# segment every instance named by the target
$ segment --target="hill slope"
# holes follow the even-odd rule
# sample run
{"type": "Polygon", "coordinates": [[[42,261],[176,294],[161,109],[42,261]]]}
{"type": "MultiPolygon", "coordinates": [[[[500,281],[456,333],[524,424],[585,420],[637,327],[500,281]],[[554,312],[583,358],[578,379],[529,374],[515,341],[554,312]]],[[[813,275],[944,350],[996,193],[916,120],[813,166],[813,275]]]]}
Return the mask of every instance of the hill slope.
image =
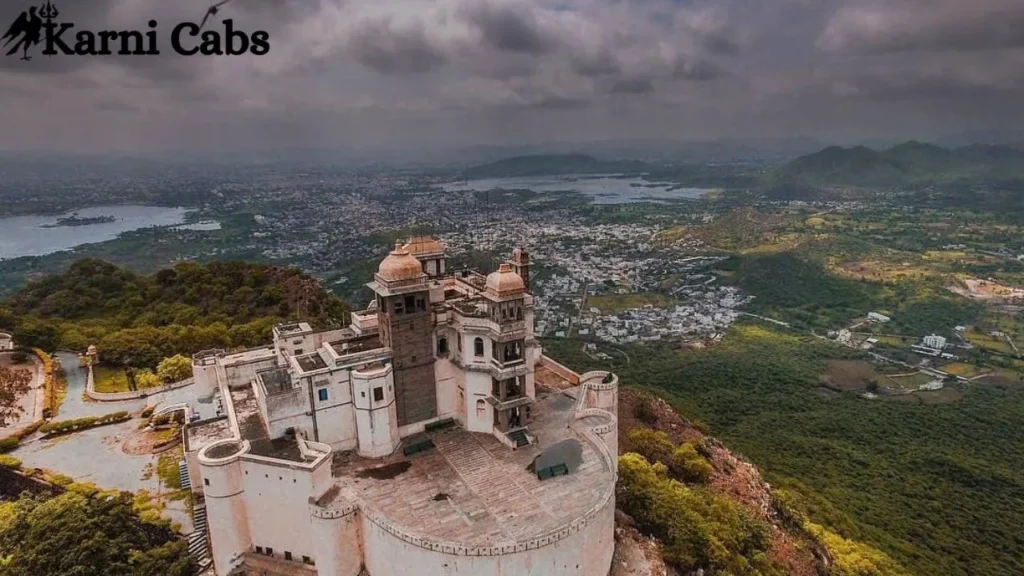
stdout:
{"type": "Polygon", "coordinates": [[[861,146],[850,148],[830,147],[815,153],[797,158],[780,168],[772,176],[774,181],[823,185],[890,186],[920,183],[938,183],[962,180],[992,180],[1024,178],[1024,149],[1012,146],[976,145],[950,150],[934,145],[911,141],[886,150],[876,151],[861,146]]]}
{"type": "Polygon", "coordinates": [[[81,350],[96,343],[109,361],[149,367],[165,355],[192,353],[204,348],[262,345],[269,339],[271,326],[278,322],[301,319],[319,327],[342,323],[349,306],[324,290],[318,281],[296,269],[237,262],[183,263],[145,277],[101,260],[86,259],[76,262],[63,273],[34,281],[0,305],[0,328],[12,329],[19,343],[51,350],[59,348],[81,350]]]}

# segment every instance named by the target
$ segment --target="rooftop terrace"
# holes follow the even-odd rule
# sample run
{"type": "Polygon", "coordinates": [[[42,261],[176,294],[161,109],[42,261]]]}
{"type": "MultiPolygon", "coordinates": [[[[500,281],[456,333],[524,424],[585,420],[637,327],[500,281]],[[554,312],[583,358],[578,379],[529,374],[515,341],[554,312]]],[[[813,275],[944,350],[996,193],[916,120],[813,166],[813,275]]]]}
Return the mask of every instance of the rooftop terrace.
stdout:
{"type": "Polygon", "coordinates": [[[399,452],[384,460],[364,460],[350,453],[336,454],[333,469],[338,489],[330,491],[325,506],[343,506],[346,501],[360,502],[374,512],[384,516],[408,532],[434,540],[458,542],[466,547],[506,545],[524,541],[563,526],[584,515],[607,497],[614,488],[614,476],[609,464],[586,438],[567,426],[573,416],[574,400],[561,392],[543,391],[533,408],[530,429],[539,443],[513,451],[490,435],[470,433],[458,426],[426,433],[437,448],[406,457],[399,452]],[[579,457],[570,463],[570,474],[540,481],[530,467],[536,458],[555,445],[579,449],[579,457]]]}

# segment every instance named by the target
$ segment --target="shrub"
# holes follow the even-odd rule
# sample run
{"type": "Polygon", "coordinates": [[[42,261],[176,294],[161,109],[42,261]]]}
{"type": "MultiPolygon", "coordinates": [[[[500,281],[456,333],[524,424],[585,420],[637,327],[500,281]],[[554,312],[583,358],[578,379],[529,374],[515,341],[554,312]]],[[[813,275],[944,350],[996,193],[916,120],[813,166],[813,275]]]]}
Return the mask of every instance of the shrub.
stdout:
{"type": "Polygon", "coordinates": [[[158,364],[157,373],[164,382],[173,383],[188,379],[193,375],[192,363],[191,359],[183,355],[178,354],[164,359],[158,364]]]}
{"type": "Polygon", "coordinates": [[[674,477],[685,482],[706,483],[713,469],[712,465],[697,451],[693,443],[682,443],[673,451],[671,463],[667,464],[674,477]]]}
{"type": "Polygon", "coordinates": [[[12,363],[18,365],[23,364],[27,362],[28,356],[23,350],[18,350],[11,355],[11,359],[12,363]]]}
{"type": "Polygon", "coordinates": [[[653,408],[653,404],[649,396],[642,395],[638,396],[636,404],[634,405],[633,414],[638,420],[647,425],[650,426],[654,425],[657,421],[657,416],[653,408]]]}
{"type": "Polygon", "coordinates": [[[140,417],[143,418],[148,418],[152,415],[155,410],[155,406],[148,406],[141,412],[140,417]]]}
{"type": "Polygon", "coordinates": [[[39,430],[46,435],[53,435],[67,433],[124,421],[130,418],[129,412],[122,411],[98,417],[87,417],[71,420],[45,423],[39,430]]]}
{"type": "Polygon", "coordinates": [[[651,462],[660,462],[666,464],[672,461],[672,455],[675,448],[674,444],[666,433],[648,428],[636,428],[628,431],[628,439],[633,446],[633,450],[651,462]]]}
{"type": "Polygon", "coordinates": [[[16,470],[21,468],[21,461],[17,458],[5,455],[0,455],[0,467],[10,469],[16,470]]]}
{"type": "Polygon", "coordinates": [[[17,448],[21,441],[16,437],[12,436],[4,439],[0,439],[0,454],[10,452],[17,448]]]}

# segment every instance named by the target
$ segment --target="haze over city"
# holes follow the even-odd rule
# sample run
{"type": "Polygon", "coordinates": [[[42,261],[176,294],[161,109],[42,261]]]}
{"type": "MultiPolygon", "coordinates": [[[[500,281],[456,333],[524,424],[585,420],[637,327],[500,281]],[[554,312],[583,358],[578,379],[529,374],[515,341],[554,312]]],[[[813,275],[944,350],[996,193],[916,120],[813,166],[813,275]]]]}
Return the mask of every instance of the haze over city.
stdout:
{"type": "MultiPolygon", "coordinates": [[[[1018,130],[1024,126],[1018,107],[1024,92],[1024,4],[1011,0],[881,2],[862,0],[693,1],[525,0],[381,0],[376,2],[233,0],[206,27],[223,31],[223,19],[233,19],[236,29],[269,31],[271,50],[266,56],[176,56],[166,38],[176,22],[202,20],[207,1],[92,0],[59,5],[61,21],[74,23],[77,30],[144,30],[148,19],[160,21],[161,56],[36,56],[30,63],[11,57],[0,59],[0,89],[5,105],[0,112],[0,149],[107,152],[175,149],[312,147],[410,150],[622,138],[686,140],[807,136],[838,144],[873,139],[938,138],[967,131],[1018,130]]],[[[12,20],[27,6],[7,1],[1,17],[12,20]]]]}

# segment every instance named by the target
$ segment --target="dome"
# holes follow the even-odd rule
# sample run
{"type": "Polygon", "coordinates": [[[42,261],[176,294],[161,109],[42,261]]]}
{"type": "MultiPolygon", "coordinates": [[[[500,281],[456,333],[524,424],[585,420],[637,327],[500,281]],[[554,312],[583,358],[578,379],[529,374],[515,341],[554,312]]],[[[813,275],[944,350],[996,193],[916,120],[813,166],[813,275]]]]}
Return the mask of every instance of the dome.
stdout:
{"type": "Polygon", "coordinates": [[[500,296],[514,295],[525,292],[525,285],[523,280],[519,275],[512,271],[508,264],[501,264],[498,270],[488,275],[486,285],[488,290],[500,296]]]}
{"type": "Polygon", "coordinates": [[[401,242],[396,242],[395,249],[380,263],[377,274],[382,280],[390,282],[418,279],[423,274],[422,265],[415,257],[411,256],[409,252],[401,245],[401,242]]]}
{"type": "Polygon", "coordinates": [[[429,236],[412,236],[404,247],[409,252],[414,256],[418,257],[423,256],[432,256],[439,255],[443,256],[445,252],[445,244],[429,236]]]}

